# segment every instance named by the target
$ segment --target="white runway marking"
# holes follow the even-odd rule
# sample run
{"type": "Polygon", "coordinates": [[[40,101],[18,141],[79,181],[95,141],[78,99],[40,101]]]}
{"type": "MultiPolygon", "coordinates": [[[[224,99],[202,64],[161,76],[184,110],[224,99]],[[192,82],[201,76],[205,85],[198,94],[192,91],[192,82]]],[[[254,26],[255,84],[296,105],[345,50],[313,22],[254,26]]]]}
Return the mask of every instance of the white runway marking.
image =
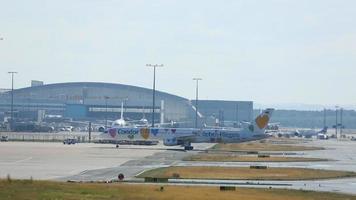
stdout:
{"type": "Polygon", "coordinates": [[[19,160],[12,162],[6,164],[15,164],[25,162],[32,159],[34,157],[30,157],[20,160],[19,160]]]}

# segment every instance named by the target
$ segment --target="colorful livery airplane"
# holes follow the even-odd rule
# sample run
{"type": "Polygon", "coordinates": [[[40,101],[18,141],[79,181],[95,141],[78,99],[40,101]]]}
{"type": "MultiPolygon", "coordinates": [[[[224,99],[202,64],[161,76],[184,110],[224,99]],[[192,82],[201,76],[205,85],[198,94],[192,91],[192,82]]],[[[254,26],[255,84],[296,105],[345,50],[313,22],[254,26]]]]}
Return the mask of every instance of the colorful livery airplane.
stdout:
{"type": "Polygon", "coordinates": [[[152,128],[144,127],[140,128],[136,127],[117,127],[109,128],[107,132],[100,135],[100,140],[109,140],[113,141],[128,140],[163,140],[163,145],[168,146],[183,145],[185,150],[193,150],[191,143],[235,143],[262,139],[268,137],[265,131],[274,109],[269,108],[265,110],[251,123],[243,123],[243,129],[222,129],[213,128],[209,129],[201,128],[203,129],[189,128],[152,128]]]}

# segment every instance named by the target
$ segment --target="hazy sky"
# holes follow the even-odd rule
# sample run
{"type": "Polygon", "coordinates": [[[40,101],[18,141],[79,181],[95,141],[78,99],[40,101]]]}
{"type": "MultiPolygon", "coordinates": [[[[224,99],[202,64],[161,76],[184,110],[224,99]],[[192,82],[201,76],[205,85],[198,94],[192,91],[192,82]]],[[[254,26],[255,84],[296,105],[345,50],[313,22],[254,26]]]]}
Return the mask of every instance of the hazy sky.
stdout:
{"type": "Polygon", "coordinates": [[[197,76],[203,78],[200,85],[200,97],[204,99],[251,100],[261,103],[352,104],[356,103],[356,0],[236,0],[227,1],[141,0],[115,0],[29,1],[13,1],[1,1],[0,14],[0,39],[0,88],[10,88],[11,79],[6,71],[18,71],[15,81],[15,88],[29,86],[31,80],[42,80],[46,83],[89,81],[120,83],[152,88],[152,70],[144,65],[148,63],[157,63],[166,65],[157,71],[157,89],[189,98],[195,98],[195,84],[191,78],[197,76]]]}

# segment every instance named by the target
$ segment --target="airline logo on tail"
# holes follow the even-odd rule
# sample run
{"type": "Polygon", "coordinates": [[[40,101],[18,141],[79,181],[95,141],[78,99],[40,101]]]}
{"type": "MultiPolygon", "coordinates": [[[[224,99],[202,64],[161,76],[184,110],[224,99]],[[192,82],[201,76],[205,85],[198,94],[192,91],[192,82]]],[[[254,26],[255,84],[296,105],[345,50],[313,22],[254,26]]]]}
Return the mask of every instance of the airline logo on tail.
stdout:
{"type": "Polygon", "coordinates": [[[263,113],[260,114],[255,120],[255,122],[258,128],[261,129],[265,129],[267,127],[271,117],[271,115],[273,111],[274,110],[270,108],[265,110],[264,109],[263,113]]]}

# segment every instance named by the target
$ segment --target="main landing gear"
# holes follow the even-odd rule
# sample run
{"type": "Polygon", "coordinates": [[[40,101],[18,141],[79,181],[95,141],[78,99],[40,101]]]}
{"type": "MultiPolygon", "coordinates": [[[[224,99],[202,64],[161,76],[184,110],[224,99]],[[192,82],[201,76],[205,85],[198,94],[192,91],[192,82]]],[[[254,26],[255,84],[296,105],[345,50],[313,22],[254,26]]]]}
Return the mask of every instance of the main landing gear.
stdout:
{"type": "Polygon", "coordinates": [[[188,151],[193,150],[193,145],[192,147],[190,142],[185,144],[184,145],[184,150],[188,151]]]}
{"type": "Polygon", "coordinates": [[[193,150],[193,146],[184,146],[184,150],[189,151],[189,150],[193,150]]]}

